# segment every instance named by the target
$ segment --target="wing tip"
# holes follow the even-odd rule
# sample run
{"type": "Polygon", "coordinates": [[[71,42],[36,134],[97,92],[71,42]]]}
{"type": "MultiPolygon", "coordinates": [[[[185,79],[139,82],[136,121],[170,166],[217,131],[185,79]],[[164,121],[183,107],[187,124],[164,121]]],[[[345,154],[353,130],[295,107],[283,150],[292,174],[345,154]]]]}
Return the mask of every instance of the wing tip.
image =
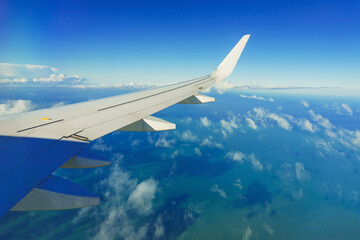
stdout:
{"type": "Polygon", "coordinates": [[[250,38],[250,34],[245,34],[239,41],[226,57],[212,74],[215,78],[216,77],[218,82],[219,82],[228,77],[233,71],[238,61],[238,60],[242,53],[246,45],[249,38],[250,38]]]}

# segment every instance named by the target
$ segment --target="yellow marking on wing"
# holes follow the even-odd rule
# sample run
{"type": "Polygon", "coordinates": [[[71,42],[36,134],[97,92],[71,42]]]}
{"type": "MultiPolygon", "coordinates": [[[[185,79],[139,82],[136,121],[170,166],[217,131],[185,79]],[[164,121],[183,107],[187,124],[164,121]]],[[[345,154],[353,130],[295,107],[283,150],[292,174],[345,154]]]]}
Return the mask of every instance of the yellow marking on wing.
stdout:
{"type": "Polygon", "coordinates": [[[42,120],[47,121],[52,120],[50,118],[44,117],[43,116],[42,120]]]}

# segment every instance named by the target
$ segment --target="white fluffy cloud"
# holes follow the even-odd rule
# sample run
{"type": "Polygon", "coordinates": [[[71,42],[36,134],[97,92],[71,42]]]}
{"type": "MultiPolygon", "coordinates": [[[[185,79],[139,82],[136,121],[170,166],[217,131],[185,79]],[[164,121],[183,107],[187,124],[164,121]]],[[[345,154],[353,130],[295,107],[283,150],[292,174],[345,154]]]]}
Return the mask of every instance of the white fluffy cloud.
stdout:
{"type": "Polygon", "coordinates": [[[198,141],[198,137],[191,132],[190,130],[186,130],[181,136],[181,138],[183,141],[194,142],[198,141]]]}
{"type": "Polygon", "coordinates": [[[298,162],[296,163],[295,164],[296,176],[299,181],[303,181],[308,179],[310,175],[309,174],[305,169],[304,165],[302,164],[304,163],[300,163],[298,162]]]}
{"type": "Polygon", "coordinates": [[[352,110],[349,106],[350,105],[345,104],[341,104],[342,108],[352,116],[353,115],[353,111],[352,110]]]}
{"type": "Polygon", "coordinates": [[[194,151],[197,156],[202,156],[202,154],[199,148],[194,148],[194,151]]]}
{"type": "MultiPolygon", "coordinates": [[[[265,120],[268,119],[275,121],[278,125],[278,126],[287,130],[291,130],[292,128],[290,123],[284,117],[277,115],[279,114],[269,112],[269,111],[262,108],[254,108],[253,110],[255,114],[254,118],[259,121],[265,126],[265,120]]],[[[252,115],[249,111],[248,115],[252,116],[252,115]]]]}
{"type": "Polygon", "coordinates": [[[108,152],[112,151],[112,147],[111,145],[109,146],[105,144],[103,139],[102,138],[98,138],[100,139],[97,139],[95,143],[91,148],[91,149],[100,151],[104,152],[108,152]]]}
{"type": "Polygon", "coordinates": [[[186,124],[187,124],[192,122],[192,118],[190,117],[186,117],[183,119],[179,121],[186,124]]]}
{"type": "Polygon", "coordinates": [[[237,179],[233,185],[239,190],[242,190],[243,188],[242,184],[241,183],[241,179],[237,179]]]}
{"type": "Polygon", "coordinates": [[[130,205],[140,213],[145,214],[149,213],[151,211],[152,207],[152,202],[155,196],[155,193],[157,189],[157,184],[155,180],[154,179],[151,179],[144,181],[137,185],[133,192],[130,195],[128,200],[128,204],[130,205]]]}
{"type": "Polygon", "coordinates": [[[319,130],[316,124],[317,123],[322,126],[331,129],[332,125],[328,119],[324,118],[318,114],[315,113],[311,110],[308,111],[316,123],[313,123],[308,120],[309,119],[301,118],[296,119],[295,117],[288,114],[280,113],[273,113],[266,109],[262,108],[253,108],[253,112],[249,111],[245,119],[249,127],[256,130],[260,126],[266,127],[274,122],[280,127],[287,130],[292,130],[294,124],[302,129],[313,133],[319,130]]]}
{"type": "Polygon", "coordinates": [[[46,66],[34,65],[25,65],[4,63],[0,63],[0,84],[19,85],[28,85],[49,84],[72,85],[84,83],[85,79],[76,75],[69,76],[59,73],[58,69],[46,66]]]}
{"type": "Polygon", "coordinates": [[[242,98],[253,99],[265,101],[273,102],[275,101],[271,98],[266,99],[266,98],[260,96],[252,95],[251,96],[245,95],[238,95],[242,98]]]}
{"type": "Polygon", "coordinates": [[[270,236],[274,235],[274,231],[270,225],[266,223],[263,225],[263,226],[265,230],[270,236]]]}
{"type": "Polygon", "coordinates": [[[170,156],[170,158],[174,159],[180,155],[180,154],[179,150],[175,150],[170,156]]]}
{"type": "Polygon", "coordinates": [[[254,121],[250,118],[246,117],[246,119],[245,119],[247,123],[248,126],[253,129],[256,130],[258,127],[254,121]]]}
{"type": "Polygon", "coordinates": [[[226,198],[227,198],[227,196],[224,190],[220,189],[216,183],[215,185],[210,188],[211,191],[216,193],[220,195],[221,197],[226,198]]]}
{"type": "Polygon", "coordinates": [[[0,118],[6,116],[17,114],[24,112],[26,112],[32,110],[33,108],[32,102],[28,100],[9,100],[4,103],[0,104],[0,118]]]}
{"type": "Polygon", "coordinates": [[[271,119],[277,122],[278,126],[287,130],[291,130],[292,128],[289,122],[284,118],[279,116],[279,115],[272,113],[271,113],[267,115],[267,118],[271,119]]]}
{"type": "Polygon", "coordinates": [[[334,127],[330,121],[328,121],[330,120],[324,117],[319,114],[316,113],[312,110],[310,110],[308,111],[310,115],[313,119],[315,121],[323,127],[329,129],[333,128],[334,127]]]}
{"type": "Polygon", "coordinates": [[[219,148],[223,148],[223,145],[220,143],[216,143],[218,142],[213,141],[213,137],[211,136],[208,137],[202,140],[203,141],[199,144],[202,146],[211,147],[219,148]]]}
{"type": "Polygon", "coordinates": [[[246,154],[239,151],[231,151],[233,152],[229,152],[225,155],[225,159],[227,159],[236,162],[242,163],[245,161],[249,162],[255,171],[262,171],[263,169],[263,165],[257,157],[253,154],[246,154]]]}
{"type": "Polygon", "coordinates": [[[215,91],[216,92],[219,94],[223,94],[225,92],[230,89],[234,89],[235,85],[232,84],[226,81],[223,81],[213,86],[208,89],[207,88],[207,92],[215,91]]]}
{"type": "Polygon", "coordinates": [[[223,134],[224,138],[227,137],[228,134],[232,134],[235,128],[236,130],[239,127],[237,123],[237,118],[234,116],[230,116],[228,119],[228,120],[221,119],[220,121],[221,129],[221,133],[223,134]]]}
{"type": "Polygon", "coordinates": [[[246,158],[246,154],[243,153],[239,151],[234,151],[236,152],[228,152],[225,156],[225,158],[229,159],[233,161],[243,163],[245,158],[246,158]]]}
{"type": "Polygon", "coordinates": [[[308,108],[309,107],[309,103],[305,100],[302,101],[303,106],[308,108]]]}
{"type": "Polygon", "coordinates": [[[206,117],[201,117],[200,120],[203,126],[205,127],[209,127],[211,125],[211,121],[206,117]]]}
{"type": "Polygon", "coordinates": [[[300,127],[304,130],[310,131],[310,132],[314,133],[315,131],[315,127],[309,120],[305,119],[299,119],[297,122],[300,127]]]}
{"type": "Polygon", "coordinates": [[[249,240],[251,238],[252,232],[251,228],[248,226],[247,227],[243,235],[243,238],[241,239],[245,240],[249,240]]]}
{"type": "Polygon", "coordinates": [[[350,140],[355,146],[360,147],[360,131],[358,130],[354,131],[349,131],[350,135],[350,139],[352,140],[350,140]]]}
{"type": "Polygon", "coordinates": [[[287,130],[291,130],[292,128],[291,124],[283,117],[282,117],[277,114],[269,112],[269,111],[262,108],[255,108],[252,110],[256,113],[255,117],[259,120],[263,122],[264,122],[265,119],[270,119],[274,121],[278,124],[278,126],[287,130]]]}
{"type": "Polygon", "coordinates": [[[152,211],[152,202],[157,191],[157,184],[155,180],[151,178],[142,182],[138,183],[137,179],[131,178],[129,174],[120,168],[119,164],[123,157],[122,155],[115,155],[109,173],[105,179],[98,184],[98,191],[104,193],[104,197],[109,199],[109,202],[93,208],[86,208],[79,210],[78,215],[74,218],[73,223],[75,227],[80,226],[86,222],[90,218],[95,219],[97,223],[91,230],[92,239],[122,239],[137,240],[144,239],[151,228],[157,230],[157,236],[161,236],[164,232],[162,230],[162,223],[161,219],[156,221],[154,225],[150,227],[149,223],[141,224],[135,221],[141,216],[146,218],[152,211]]]}
{"type": "Polygon", "coordinates": [[[154,238],[157,239],[164,237],[165,231],[163,224],[163,220],[162,220],[161,216],[158,216],[158,217],[155,223],[155,229],[154,238]]]}
{"type": "Polygon", "coordinates": [[[155,146],[158,147],[167,147],[165,148],[173,147],[174,142],[175,144],[175,139],[168,140],[164,138],[166,137],[161,137],[155,142],[155,146]]]}
{"type": "Polygon", "coordinates": [[[263,170],[263,166],[260,161],[254,154],[250,154],[249,159],[249,160],[253,167],[256,171],[261,171],[263,170]]]}

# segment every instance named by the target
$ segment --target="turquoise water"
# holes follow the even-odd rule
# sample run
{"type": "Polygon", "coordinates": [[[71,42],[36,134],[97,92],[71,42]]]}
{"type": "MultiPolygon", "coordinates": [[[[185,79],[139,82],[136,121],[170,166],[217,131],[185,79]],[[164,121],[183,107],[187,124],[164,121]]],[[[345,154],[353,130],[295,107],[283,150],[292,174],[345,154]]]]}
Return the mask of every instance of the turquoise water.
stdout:
{"type": "MultiPolygon", "coordinates": [[[[84,186],[99,195],[103,200],[100,206],[76,210],[33,212],[10,212],[0,219],[0,239],[245,239],[360,239],[360,208],[358,196],[360,192],[360,141],[359,122],[360,97],[341,94],[335,95],[312,93],[294,93],[290,91],[243,91],[222,94],[208,94],[216,97],[216,103],[200,105],[176,105],[154,115],[177,124],[177,129],[173,131],[153,133],[140,133],[118,132],[103,137],[90,145],[90,150],[112,160],[112,166],[95,169],[77,170],[59,169],[56,174],[84,186]],[[247,98],[254,95],[265,99],[247,98]]],[[[31,100],[33,108],[50,107],[60,102],[71,103],[125,92],[117,89],[78,89],[58,88],[50,89],[0,89],[0,104],[9,99],[20,99],[31,100]]]]}

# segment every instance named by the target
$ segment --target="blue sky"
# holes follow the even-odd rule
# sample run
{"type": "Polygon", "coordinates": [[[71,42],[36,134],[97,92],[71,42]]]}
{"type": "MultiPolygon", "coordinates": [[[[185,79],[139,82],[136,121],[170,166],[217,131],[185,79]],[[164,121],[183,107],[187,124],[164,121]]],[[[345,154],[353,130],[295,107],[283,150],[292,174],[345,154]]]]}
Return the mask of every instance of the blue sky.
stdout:
{"type": "Polygon", "coordinates": [[[243,35],[248,33],[252,35],[236,70],[229,79],[233,83],[292,86],[320,86],[360,88],[360,13],[360,1],[354,1],[155,1],[16,1],[0,0],[0,63],[41,65],[53,67],[68,75],[78,75],[96,83],[110,84],[131,82],[140,83],[165,83],[185,80],[207,74],[215,68],[243,35]]]}

